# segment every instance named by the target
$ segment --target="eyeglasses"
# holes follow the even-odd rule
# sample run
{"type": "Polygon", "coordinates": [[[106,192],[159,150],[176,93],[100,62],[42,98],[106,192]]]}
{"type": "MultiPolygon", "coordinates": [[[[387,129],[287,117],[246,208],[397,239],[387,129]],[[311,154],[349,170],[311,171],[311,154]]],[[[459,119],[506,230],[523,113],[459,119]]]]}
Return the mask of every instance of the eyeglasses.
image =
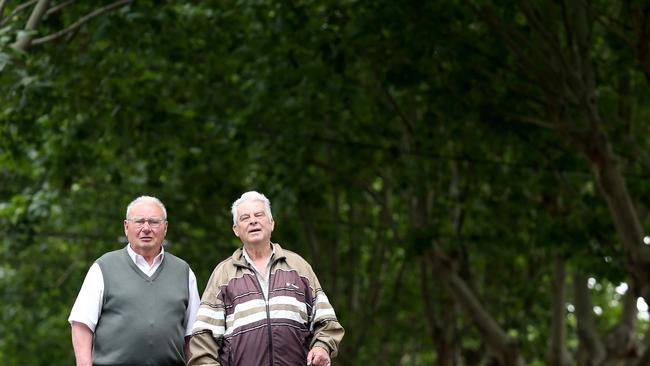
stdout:
{"type": "Polygon", "coordinates": [[[133,223],[136,228],[140,228],[144,226],[145,223],[148,223],[150,228],[157,228],[161,226],[166,220],[162,218],[134,218],[132,219],[127,219],[127,221],[129,221],[133,223]]]}

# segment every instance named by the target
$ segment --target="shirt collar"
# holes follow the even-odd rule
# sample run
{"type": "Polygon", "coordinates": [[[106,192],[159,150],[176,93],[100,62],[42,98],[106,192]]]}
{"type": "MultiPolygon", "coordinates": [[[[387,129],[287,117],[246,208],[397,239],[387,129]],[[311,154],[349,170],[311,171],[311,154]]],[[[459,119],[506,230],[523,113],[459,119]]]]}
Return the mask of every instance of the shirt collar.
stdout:
{"type": "MultiPolygon", "coordinates": [[[[136,265],[140,262],[143,263],[147,263],[143,256],[138,254],[131,248],[130,244],[127,244],[127,251],[129,255],[129,256],[136,265]]],[[[158,262],[162,262],[162,261],[164,257],[164,248],[165,247],[161,246],[161,250],[159,254],[155,257],[153,262],[152,265],[158,262]]]]}
{"type": "MultiPolygon", "coordinates": [[[[253,263],[246,250],[243,246],[242,248],[242,252],[245,259],[249,264],[253,264],[253,263]]],[[[275,245],[272,243],[271,242],[272,252],[269,258],[269,259],[273,258],[275,254],[275,245]]],[[[270,264],[270,259],[269,262],[270,264]]]]}

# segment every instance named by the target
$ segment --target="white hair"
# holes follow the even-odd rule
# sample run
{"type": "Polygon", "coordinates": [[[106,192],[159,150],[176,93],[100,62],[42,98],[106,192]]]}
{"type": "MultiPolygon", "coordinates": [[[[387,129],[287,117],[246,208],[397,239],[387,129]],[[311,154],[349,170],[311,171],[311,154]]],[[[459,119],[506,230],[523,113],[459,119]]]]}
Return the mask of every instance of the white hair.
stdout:
{"type": "Polygon", "coordinates": [[[264,210],[270,221],[273,221],[270,202],[268,198],[263,194],[256,191],[249,191],[244,193],[232,204],[231,211],[233,219],[233,224],[236,225],[237,223],[237,209],[239,205],[245,202],[254,201],[259,201],[264,203],[264,210]]]}
{"type": "Polygon", "coordinates": [[[131,202],[128,204],[126,212],[126,216],[127,220],[129,218],[129,214],[132,208],[133,207],[138,204],[143,203],[153,203],[159,206],[163,212],[164,217],[163,217],[166,221],[167,217],[167,214],[166,209],[164,205],[158,198],[150,196],[143,195],[135,199],[131,202]]]}

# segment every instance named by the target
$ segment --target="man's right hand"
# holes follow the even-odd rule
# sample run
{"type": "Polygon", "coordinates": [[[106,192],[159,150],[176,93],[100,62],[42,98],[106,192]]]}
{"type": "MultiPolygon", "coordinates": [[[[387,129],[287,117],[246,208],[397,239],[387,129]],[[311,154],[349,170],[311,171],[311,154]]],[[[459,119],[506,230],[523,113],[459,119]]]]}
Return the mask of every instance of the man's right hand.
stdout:
{"type": "Polygon", "coordinates": [[[330,366],[330,359],[328,351],[323,348],[318,346],[314,346],[308,354],[307,359],[307,365],[316,366],[330,366]]]}

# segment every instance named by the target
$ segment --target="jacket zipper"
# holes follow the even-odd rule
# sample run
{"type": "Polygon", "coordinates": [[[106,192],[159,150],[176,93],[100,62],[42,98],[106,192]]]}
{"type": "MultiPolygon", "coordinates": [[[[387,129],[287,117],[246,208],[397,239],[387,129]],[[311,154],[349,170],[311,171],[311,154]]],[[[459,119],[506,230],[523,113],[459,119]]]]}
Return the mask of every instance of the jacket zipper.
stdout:
{"type": "MultiPolygon", "coordinates": [[[[269,302],[268,298],[266,299],[265,300],[266,304],[267,320],[268,325],[269,347],[269,355],[270,365],[273,366],[274,363],[272,339],[272,333],[270,317],[270,309],[269,302]]],[[[270,289],[271,285],[269,280],[269,297],[270,295],[270,289]]]]}
{"type": "MultiPolygon", "coordinates": [[[[269,354],[269,366],[273,366],[274,363],[273,350],[272,333],[270,317],[270,310],[269,301],[268,297],[270,297],[271,283],[270,278],[271,270],[268,271],[268,290],[267,295],[264,300],[265,300],[266,314],[268,328],[269,354]]],[[[262,290],[262,287],[258,277],[255,275],[260,290],[262,290]]],[[[249,266],[249,270],[253,271],[254,275],[255,273],[254,269],[249,266]]],[[[273,268],[273,262],[270,267],[273,268]]],[[[264,295],[263,290],[261,295],[264,295]]]]}

